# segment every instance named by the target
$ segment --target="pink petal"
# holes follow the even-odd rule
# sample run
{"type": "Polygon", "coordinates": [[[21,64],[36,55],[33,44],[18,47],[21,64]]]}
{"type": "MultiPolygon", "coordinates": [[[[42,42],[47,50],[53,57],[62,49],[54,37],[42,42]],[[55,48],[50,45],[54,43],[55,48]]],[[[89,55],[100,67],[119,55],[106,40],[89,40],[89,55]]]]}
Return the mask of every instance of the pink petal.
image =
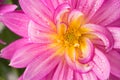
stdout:
{"type": "Polygon", "coordinates": [[[19,0],[19,2],[24,12],[29,16],[31,17],[29,18],[31,18],[36,22],[42,24],[40,20],[42,20],[46,22],[47,21],[51,19],[52,19],[52,15],[53,16],[52,14],[54,13],[50,11],[48,5],[47,7],[45,3],[43,2],[45,1],[39,0],[33,0],[35,1],[31,0],[27,1],[29,0],[19,0]]]}
{"type": "Polygon", "coordinates": [[[59,4],[58,0],[51,0],[52,4],[53,5],[55,9],[57,8],[59,4]]]}
{"type": "Polygon", "coordinates": [[[20,39],[12,43],[6,47],[1,50],[1,57],[5,58],[6,59],[10,59],[11,61],[11,59],[17,50],[25,45],[29,43],[30,42],[26,39],[20,39]]]}
{"type": "Polygon", "coordinates": [[[41,0],[45,5],[46,3],[46,5],[49,9],[50,11],[54,12],[55,9],[60,5],[64,3],[67,3],[69,1],[67,0],[41,0]]]}
{"type": "Polygon", "coordinates": [[[80,11],[84,13],[85,15],[85,17],[86,15],[88,19],[92,18],[93,14],[94,16],[95,14],[102,5],[104,1],[105,0],[77,0],[77,6],[76,7],[80,9],[80,11]]]}
{"type": "Polygon", "coordinates": [[[65,58],[67,63],[72,69],[81,73],[87,72],[91,70],[92,66],[88,65],[89,66],[84,65],[81,63],[80,62],[71,60],[71,59],[66,53],[65,58]]]}
{"type": "Polygon", "coordinates": [[[80,0],[67,0],[69,3],[72,9],[76,8],[77,4],[77,2],[78,4],[80,0]]]}
{"type": "Polygon", "coordinates": [[[53,79],[54,80],[73,80],[73,70],[69,68],[69,67],[65,62],[61,61],[58,66],[54,74],[53,79]]]}
{"type": "Polygon", "coordinates": [[[23,75],[22,75],[17,79],[19,80],[23,80],[23,75]]]}
{"type": "Polygon", "coordinates": [[[47,76],[40,80],[52,80],[53,76],[54,72],[55,74],[56,66],[47,76]]]}
{"type": "Polygon", "coordinates": [[[80,76],[82,75],[77,72],[75,72],[75,76],[73,80],[83,80],[82,76],[80,76]]]}
{"type": "Polygon", "coordinates": [[[82,12],[78,10],[72,10],[69,14],[68,21],[68,25],[73,27],[77,28],[83,25],[85,21],[84,20],[84,16],[82,12]]]}
{"type": "Polygon", "coordinates": [[[116,20],[108,25],[107,26],[107,27],[111,26],[114,27],[118,26],[116,27],[120,27],[120,18],[116,20]]]}
{"type": "Polygon", "coordinates": [[[91,34],[94,34],[95,35],[102,40],[106,48],[109,50],[113,47],[114,43],[114,41],[112,35],[108,29],[104,27],[98,25],[92,24],[86,24],[85,27],[90,29],[91,31],[90,35],[91,34]]]}
{"type": "Polygon", "coordinates": [[[37,57],[35,60],[34,59],[30,65],[29,63],[29,65],[26,69],[23,76],[23,80],[39,80],[45,77],[48,73],[54,69],[59,62],[60,60],[60,58],[56,56],[57,57],[49,56],[47,57],[49,58],[44,58],[47,56],[43,57],[45,56],[41,56],[37,57]]]}
{"type": "Polygon", "coordinates": [[[108,28],[112,34],[112,35],[114,39],[114,48],[119,48],[120,50],[120,27],[108,27],[108,28]]]}
{"type": "Polygon", "coordinates": [[[61,61],[58,65],[55,72],[53,76],[53,80],[58,80],[59,79],[59,75],[62,69],[63,65],[63,61],[61,61]]]}
{"type": "Polygon", "coordinates": [[[120,78],[117,77],[111,74],[109,78],[109,80],[119,80],[120,78]]]}
{"type": "Polygon", "coordinates": [[[17,34],[21,36],[26,37],[28,36],[28,30],[27,32],[29,19],[23,12],[19,11],[15,11],[17,12],[11,12],[3,15],[2,18],[2,22],[11,30],[17,34]]]}
{"type": "Polygon", "coordinates": [[[49,9],[49,10],[53,12],[58,6],[64,3],[67,3],[69,1],[67,0],[41,0],[45,5],[46,3],[46,5],[49,9]]]}
{"type": "MultiPolygon", "coordinates": [[[[51,11],[51,13],[54,13],[55,8],[54,8],[52,0],[41,0],[38,2],[40,2],[44,5],[42,5],[44,9],[44,7],[48,8],[49,11],[51,11]]],[[[42,11],[42,8],[41,9],[42,11]]]]}
{"type": "Polygon", "coordinates": [[[15,53],[12,59],[11,58],[10,66],[20,68],[26,67],[33,59],[34,61],[34,58],[38,56],[43,55],[42,53],[46,54],[45,53],[45,52],[47,53],[50,53],[52,51],[47,48],[48,46],[45,44],[46,45],[42,44],[31,44],[33,43],[26,45],[21,48],[15,52],[15,53]],[[47,52],[46,52],[46,51],[47,49],[47,52]]]}
{"type": "MultiPolygon", "coordinates": [[[[55,80],[66,80],[67,75],[66,77],[67,71],[67,67],[66,63],[63,63],[62,66],[60,73],[56,75],[59,75],[59,78],[55,80]]],[[[70,80],[70,78],[68,79],[70,80]]]]}
{"type": "Polygon", "coordinates": [[[107,54],[106,55],[109,61],[110,61],[111,71],[112,74],[120,78],[120,53],[114,50],[111,51],[107,54]]]}
{"type": "Polygon", "coordinates": [[[83,79],[81,80],[98,80],[94,72],[92,72],[92,71],[87,73],[81,74],[83,79]]]}
{"type": "Polygon", "coordinates": [[[93,71],[100,80],[107,80],[109,78],[110,72],[110,65],[106,57],[103,52],[98,49],[95,49],[95,55],[93,59],[93,64],[94,68],[93,66],[93,71]]]}
{"type": "Polygon", "coordinates": [[[67,79],[65,80],[73,80],[74,76],[74,70],[72,70],[69,66],[68,70],[66,78],[67,76],[67,79]]]}
{"type": "Polygon", "coordinates": [[[92,19],[92,20],[95,24],[99,24],[103,26],[105,26],[120,18],[120,8],[119,10],[120,4],[120,0],[105,0],[103,4],[100,9],[99,9],[95,15],[92,19]]]}
{"type": "Polygon", "coordinates": [[[8,12],[14,11],[17,7],[16,5],[10,4],[0,4],[0,15],[2,15],[8,12]]]}
{"type": "Polygon", "coordinates": [[[34,23],[36,22],[30,21],[28,29],[28,35],[31,41],[35,42],[36,43],[50,43],[52,38],[51,35],[52,37],[53,31],[49,28],[51,27],[48,27],[41,25],[34,23]]]}
{"type": "MultiPolygon", "coordinates": [[[[71,7],[67,4],[65,3],[60,5],[56,8],[56,9],[54,13],[54,19],[55,23],[59,22],[62,18],[63,20],[66,19],[64,15],[64,14],[69,12],[70,8],[71,7]]],[[[63,21],[62,20],[62,22],[63,22],[63,21]]]]}
{"type": "Polygon", "coordinates": [[[93,57],[94,48],[92,42],[87,38],[86,38],[82,41],[81,42],[81,51],[83,55],[83,58],[79,58],[79,61],[82,63],[86,63],[90,61],[91,61],[91,60],[93,57]]]}

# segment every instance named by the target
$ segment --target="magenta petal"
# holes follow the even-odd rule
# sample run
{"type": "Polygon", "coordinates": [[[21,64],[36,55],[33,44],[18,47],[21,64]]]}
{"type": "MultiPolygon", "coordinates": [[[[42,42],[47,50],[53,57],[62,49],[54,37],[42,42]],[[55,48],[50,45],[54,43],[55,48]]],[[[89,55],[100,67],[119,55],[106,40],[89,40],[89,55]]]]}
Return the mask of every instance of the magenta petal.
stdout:
{"type": "Polygon", "coordinates": [[[31,44],[33,43],[26,45],[21,48],[15,52],[15,53],[12,59],[11,58],[10,66],[17,67],[17,68],[21,68],[25,67],[36,57],[42,55],[43,52],[45,55],[46,49],[48,53],[49,52],[50,52],[47,47],[46,45],[40,44],[31,44]]]}
{"type": "Polygon", "coordinates": [[[94,72],[93,73],[92,71],[87,73],[81,74],[81,75],[83,79],[84,80],[98,80],[97,77],[94,72]]]}
{"type": "Polygon", "coordinates": [[[40,20],[46,21],[52,19],[52,15],[53,16],[51,11],[50,11],[48,6],[46,6],[45,2],[44,4],[42,0],[33,0],[35,1],[31,0],[27,1],[29,0],[19,0],[19,2],[24,12],[28,15],[29,15],[30,19],[31,18],[36,22],[40,23],[41,25],[41,21],[40,20]]]}
{"type": "Polygon", "coordinates": [[[17,34],[24,37],[28,37],[28,30],[27,32],[29,19],[22,11],[17,11],[19,12],[15,11],[17,12],[12,12],[4,14],[2,17],[2,22],[11,30],[17,34]]]}
{"type": "MultiPolygon", "coordinates": [[[[60,73],[56,75],[59,75],[59,78],[55,80],[67,80],[66,77],[68,67],[67,67],[66,63],[63,63],[62,66],[60,73]]],[[[68,79],[70,80],[70,78],[68,79]]]]}
{"type": "Polygon", "coordinates": [[[63,65],[63,61],[61,61],[58,65],[55,72],[53,76],[53,80],[59,80],[59,75],[62,69],[63,65]]]}
{"type": "Polygon", "coordinates": [[[67,76],[67,79],[65,80],[73,80],[74,74],[74,70],[72,70],[69,66],[68,70],[66,78],[67,76]]]}
{"type": "Polygon", "coordinates": [[[113,47],[114,43],[114,41],[113,36],[110,35],[112,35],[108,29],[104,27],[98,25],[92,24],[86,24],[85,27],[91,30],[91,34],[94,34],[95,35],[102,40],[106,48],[109,50],[113,47]]]}
{"type": "Polygon", "coordinates": [[[40,56],[38,57],[34,60],[33,60],[31,64],[29,64],[25,71],[23,76],[23,80],[39,80],[46,76],[49,72],[53,70],[59,62],[61,60],[56,56],[57,57],[50,56],[47,58],[44,57],[44,56],[40,56]],[[43,59],[44,58],[46,59],[43,59]]]}
{"type": "Polygon", "coordinates": [[[107,80],[109,78],[110,72],[110,65],[106,57],[103,52],[98,49],[95,49],[95,55],[93,59],[93,64],[94,68],[93,66],[93,71],[97,76],[100,80],[107,80]]]}
{"type": "Polygon", "coordinates": [[[109,78],[109,80],[120,80],[120,78],[117,77],[111,74],[109,78]]]}
{"type": "Polygon", "coordinates": [[[86,15],[89,20],[93,15],[95,15],[96,12],[100,10],[99,9],[102,5],[104,1],[105,0],[78,0],[76,1],[77,3],[77,8],[79,8],[81,12],[83,12],[85,15],[85,17],[86,15]]]}
{"type": "Polygon", "coordinates": [[[23,75],[22,75],[17,79],[19,80],[23,80],[23,75]]]}
{"type": "Polygon", "coordinates": [[[8,12],[14,11],[17,7],[16,5],[8,4],[0,4],[0,15],[2,15],[8,12]]]}
{"type": "Polygon", "coordinates": [[[60,5],[66,3],[67,3],[71,0],[51,0],[52,3],[55,9],[60,5]]]}
{"type": "Polygon", "coordinates": [[[74,76],[73,75],[73,70],[70,68],[69,67],[65,62],[61,61],[56,69],[55,74],[54,72],[53,79],[51,80],[72,80],[74,76]]]}
{"type": "Polygon", "coordinates": [[[83,58],[79,58],[79,61],[82,63],[86,63],[90,61],[91,61],[91,58],[92,60],[94,53],[93,55],[94,51],[94,47],[91,41],[87,38],[84,39],[85,42],[81,42],[81,44],[82,45],[86,44],[83,48],[81,45],[81,50],[82,54],[83,54],[83,58]]]}
{"type": "Polygon", "coordinates": [[[79,0],[68,0],[68,1],[70,5],[73,9],[77,7],[76,6],[79,0]]]}
{"type": "Polygon", "coordinates": [[[120,27],[108,27],[108,28],[112,34],[112,35],[114,39],[114,48],[119,48],[120,50],[120,27]]]}
{"type": "Polygon", "coordinates": [[[75,72],[75,75],[73,80],[83,80],[83,78],[82,78],[81,74],[80,74],[77,72],[75,72]]]}
{"type": "Polygon", "coordinates": [[[55,10],[59,4],[58,0],[49,0],[53,3],[51,4],[54,6],[55,10]]]}
{"type": "Polygon", "coordinates": [[[116,27],[120,27],[120,18],[116,20],[108,25],[107,26],[107,27],[111,26],[114,27],[118,26],[116,27]]]}
{"type": "Polygon", "coordinates": [[[63,17],[64,14],[69,12],[70,6],[68,4],[64,3],[64,4],[59,5],[56,9],[54,13],[54,20],[56,24],[59,20],[60,21],[61,18],[65,19],[64,18],[66,17],[63,17]]]}
{"type": "Polygon", "coordinates": [[[51,12],[55,12],[54,11],[57,7],[63,3],[65,3],[69,0],[41,0],[45,5],[46,3],[46,7],[48,7],[51,12]]]}
{"type": "Polygon", "coordinates": [[[107,54],[106,55],[109,61],[110,61],[111,71],[112,74],[120,78],[120,53],[116,52],[118,51],[113,50],[111,51],[107,54]]]}
{"type": "Polygon", "coordinates": [[[50,34],[54,33],[53,32],[52,30],[49,29],[51,28],[41,25],[34,23],[36,22],[30,21],[28,29],[28,35],[30,38],[30,40],[36,43],[50,43],[51,42],[50,38],[51,40],[50,34]]]}
{"type": "Polygon", "coordinates": [[[81,72],[79,73],[84,73],[90,71],[92,67],[93,66],[87,65],[89,66],[86,66],[81,63],[77,61],[72,61],[68,55],[66,53],[65,58],[67,63],[70,67],[71,68],[76,71],[81,72]]]}
{"type": "Polygon", "coordinates": [[[103,26],[105,26],[111,23],[120,18],[120,8],[119,10],[120,6],[120,0],[105,0],[103,4],[100,9],[99,9],[95,15],[92,19],[95,24],[99,24],[103,26]],[[113,14],[113,12],[114,12],[114,13],[113,14]]]}
{"type": "Polygon", "coordinates": [[[56,66],[49,74],[42,79],[40,80],[56,80],[51,78],[53,78],[53,76],[54,72],[55,74],[56,66]]]}
{"type": "MultiPolygon", "coordinates": [[[[58,1],[54,0],[55,1],[49,0],[42,0],[45,5],[46,3],[46,5],[52,13],[55,9],[56,8],[53,3],[55,2],[56,3],[58,1]]],[[[56,7],[58,5],[57,3],[56,7]]]]}
{"type": "Polygon", "coordinates": [[[11,59],[17,50],[25,45],[29,43],[30,42],[26,39],[20,39],[12,43],[6,47],[1,50],[1,57],[5,58],[6,59],[10,59],[11,61],[11,59]]]}

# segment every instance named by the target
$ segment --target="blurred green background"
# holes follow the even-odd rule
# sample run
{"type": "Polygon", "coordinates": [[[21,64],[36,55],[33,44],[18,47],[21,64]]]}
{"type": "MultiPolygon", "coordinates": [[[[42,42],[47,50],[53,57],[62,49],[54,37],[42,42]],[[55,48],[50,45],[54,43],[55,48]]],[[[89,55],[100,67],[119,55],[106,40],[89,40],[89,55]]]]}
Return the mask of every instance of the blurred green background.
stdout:
{"type": "MultiPolygon", "coordinates": [[[[15,69],[9,66],[9,61],[4,59],[1,59],[0,57],[0,80],[17,80],[17,78],[21,75],[24,70],[25,69],[15,69]]],[[[19,38],[20,37],[16,35],[3,25],[2,24],[1,22],[0,24],[0,29],[2,28],[2,31],[1,29],[0,32],[0,39],[1,39],[7,43],[8,44],[4,45],[0,44],[0,50],[12,42],[19,38]],[[5,27],[3,28],[1,27],[5,27]]],[[[15,4],[19,6],[18,1],[19,0],[5,0],[4,4],[15,4]]]]}

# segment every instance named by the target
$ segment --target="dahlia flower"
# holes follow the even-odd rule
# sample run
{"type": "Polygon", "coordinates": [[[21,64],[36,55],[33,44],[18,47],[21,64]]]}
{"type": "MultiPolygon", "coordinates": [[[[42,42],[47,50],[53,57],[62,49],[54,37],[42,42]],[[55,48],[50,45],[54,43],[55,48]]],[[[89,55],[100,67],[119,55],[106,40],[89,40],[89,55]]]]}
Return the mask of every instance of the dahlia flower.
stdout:
{"type": "Polygon", "coordinates": [[[8,13],[3,15],[0,20],[12,31],[22,37],[22,38],[12,43],[6,47],[1,51],[1,57],[5,58],[10,60],[10,66],[17,68],[26,68],[23,74],[18,80],[105,80],[116,77],[118,80],[120,77],[120,63],[119,65],[120,57],[120,21],[120,0],[19,0],[20,5],[23,10],[8,13]]]}

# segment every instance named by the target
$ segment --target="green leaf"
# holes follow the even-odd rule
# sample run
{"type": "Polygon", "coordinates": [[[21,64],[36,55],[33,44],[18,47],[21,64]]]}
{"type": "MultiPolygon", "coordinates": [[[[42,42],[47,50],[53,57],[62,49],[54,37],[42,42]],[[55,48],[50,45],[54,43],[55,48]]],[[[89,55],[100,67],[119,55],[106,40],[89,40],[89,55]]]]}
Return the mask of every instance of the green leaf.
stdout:
{"type": "Polygon", "coordinates": [[[9,44],[19,38],[19,36],[18,36],[12,32],[7,28],[5,28],[2,32],[1,34],[0,32],[0,39],[1,39],[7,43],[7,45],[4,45],[0,44],[0,49],[1,49],[9,44]]]}
{"type": "Polygon", "coordinates": [[[5,3],[12,3],[12,0],[5,0],[5,3]]]}

